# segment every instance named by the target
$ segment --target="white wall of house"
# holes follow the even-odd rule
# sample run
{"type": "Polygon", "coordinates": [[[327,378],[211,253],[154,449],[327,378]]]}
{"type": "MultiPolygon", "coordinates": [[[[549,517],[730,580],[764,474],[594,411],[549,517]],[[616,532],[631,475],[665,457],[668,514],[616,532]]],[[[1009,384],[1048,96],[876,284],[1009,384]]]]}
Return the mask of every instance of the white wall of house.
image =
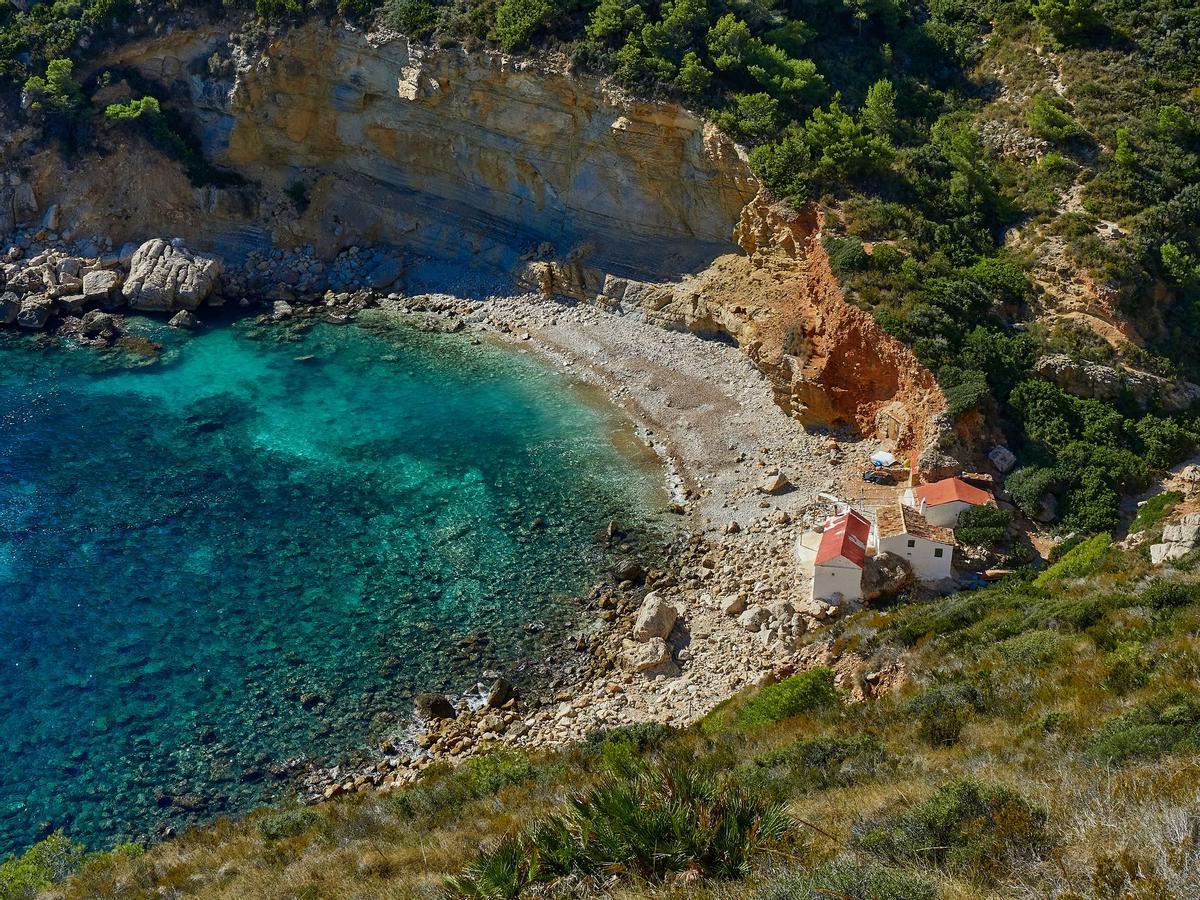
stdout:
{"type": "Polygon", "coordinates": [[[900,534],[878,540],[879,552],[889,552],[907,559],[917,578],[923,581],[934,581],[951,577],[952,573],[951,566],[953,548],[949,545],[908,534],[900,534]]]}
{"type": "Polygon", "coordinates": [[[822,533],[814,531],[806,531],[796,540],[795,553],[802,574],[813,578],[813,571],[822,533]]]}
{"type": "Polygon", "coordinates": [[[935,506],[926,505],[923,511],[926,521],[933,525],[951,528],[955,527],[961,512],[971,507],[973,505],[964,501],[955,500],[935,506]]]}
{"type": "Polygon", "coordinates": [[[862,596],[862,569],[852,563],[839,558],[814,567],[813,574],[813,591],[812,595],[814,599],[829,599],[835,594],[840,593],[845,600],[860,600],[862,596]]]}

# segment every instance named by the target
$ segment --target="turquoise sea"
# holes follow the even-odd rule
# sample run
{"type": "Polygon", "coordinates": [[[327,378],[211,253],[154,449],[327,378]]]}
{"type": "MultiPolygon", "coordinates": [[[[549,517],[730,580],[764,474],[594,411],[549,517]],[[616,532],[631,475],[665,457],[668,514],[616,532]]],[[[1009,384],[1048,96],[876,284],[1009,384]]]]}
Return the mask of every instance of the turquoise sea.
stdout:
{"type": "Polygon", "coordinates": [[[454,335],[319,325],[306,332],[234,322],[186,336],[144,319],[135,326],[165,349],[151,365],[131,365],[128,358],[10,335],[0,337],[0,845],[0,858],[58,826],[93,849],[250,806],[295,789],[271,772],[297,756],[328,764],[397,727],[419,689],[461,691],[491,671],[520,672],[580,620],[575,597],[607,570],[602,533],[609,521],[650,524],[663,502],[658,472],[628,451],[632,428],[615,411],[530,357],[454,335]]]}

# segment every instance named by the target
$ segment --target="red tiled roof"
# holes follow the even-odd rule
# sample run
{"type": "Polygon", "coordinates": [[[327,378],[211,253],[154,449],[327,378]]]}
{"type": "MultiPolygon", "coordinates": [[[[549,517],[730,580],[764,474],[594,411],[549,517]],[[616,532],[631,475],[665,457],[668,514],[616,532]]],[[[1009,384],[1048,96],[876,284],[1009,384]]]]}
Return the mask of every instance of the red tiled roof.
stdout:
{"type": "Polygon", "coordinates": [[[937,506],[956,501],[960,501],[975,505],[985,505],[993,499],[989,493],[966,483],[957,477],[952,477],[933,483],[922,485],[914,489],[915,502],[918,507],[923,500],[927,506],[937,506]]]}
{"type": "Polygon", "coordinates": [[[869,520],[852,510],[842,515],[828,519],[822,535],[815,561],[815,565],[821,565],[841,556],[860,568],[865,565],[866,545],[871,526],[869,520]]]}

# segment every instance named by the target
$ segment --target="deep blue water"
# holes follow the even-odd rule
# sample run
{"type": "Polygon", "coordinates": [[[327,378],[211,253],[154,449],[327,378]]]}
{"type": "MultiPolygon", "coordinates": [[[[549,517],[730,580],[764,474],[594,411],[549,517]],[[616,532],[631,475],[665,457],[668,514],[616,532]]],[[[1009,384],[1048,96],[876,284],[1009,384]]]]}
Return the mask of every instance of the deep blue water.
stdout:
{"type": "Polygon", "coordinates": [[[566,628],[576,608],[566,599],[587,587],[606,565],[598,535],[611,518],[635,522],[659,502],[656,475],[617,446],[629,427],[551,370],[522,355],[452,336],[319,325],[290,341],[241,323],[184,337],[147,321],[139,326],[168,348],[159,363],[139,368],[85,349],[46,348],[14,336],[0,339],[0,857],[31,843],[46,822],[97,848],[183,820],[178,808],[158,808],[156,792],[204,795],[208,814],[247,808],[284,788],[253,773],[297,755],[327,762],[395,727],[417,689],[463,690],[483,674],[540,653],[557,624],[566,628]],[[460,641],[480,631],[490,640],[474,659],[460,641]],[[539,637],[522,627],[534,619],[552,626],[539,637]],[[323,701],[307,710],[299,697],[311,692],[323,701]]]}

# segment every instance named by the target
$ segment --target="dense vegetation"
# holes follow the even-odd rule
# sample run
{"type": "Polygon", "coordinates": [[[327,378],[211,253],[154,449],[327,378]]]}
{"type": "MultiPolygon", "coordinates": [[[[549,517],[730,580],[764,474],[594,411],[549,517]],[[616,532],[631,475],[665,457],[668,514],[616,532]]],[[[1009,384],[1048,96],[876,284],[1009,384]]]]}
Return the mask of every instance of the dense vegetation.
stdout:
{"type": "Polygon", "coordinates": [[[28,897],[53,884],[49,896],[79,898],[205,895],[233,897],[438,896],[466,897],[577,896],[889,900],[929,898],[1038,897],[1164,900],[1192,898],[1200,864],[1200,702],[1194,688],[1200,673],[1200,581],[1192,573],[1200,553],[1180,561],[1177,574],[1147,581],[1148,562],[1096,539],[1079,543],[1035,583],[1016,579],[984,590],[856,614],[817,637],[866,659],[866,673],[902,664],[909,677],[899,691],[854,704],[829,669],[815,669],[727,701],[690,730],[647,725],[602,732],[558,755],[532,756],[509,750],[475,758],[456,770],[436,767],[418,784],[388,796],[356,796],[316,807],[264,809],[239,822],[222,821],[145,852],[132,846],[90,856],[58,834],[0,868],[0,898],[28,897]]]}
{"type": "MultiPolygon", "coordinates": [[[[820,201],[828,211],[827,246],[853,300],[872,310],[884,327],[908,343],[938,376],[956,416],[978,411],[1002,426],[1021,459],[1018,505],[1028,514],[1093,531],[1118,527],[1118,498],[1186,454],[1197,440],[1191,411],[1170,414],[1126,400],[1100,408],[1033,378],[1034,361],[1047,351],[1174,376],[1200,377],[1200,357],[1191,336],[1200,325],[1200,40],[1200,9],[1170,0],[1037,0],[931,0],[917,5],[885,0],[388,0],[242,0],[243,8],[258,19],[243,31],[251,40],[263,25],[336,14],[401,30],[441,43],[490,44],[514,52],[548,48],[568,54],[577,68],[607,73],[637,94],[681,97],[753,148],[752,165],[777,197],[820,201]],[[1030,259],[1003,247],[1003,232],[1016,224],[1065,243],[1072,264],[1110,286],[1147,346],[1113,347],[1085,328],[1026,328],[1038,294],[1027,275],[1030,259]],[[985,134],[988,128],[1039,143],[1036,153],[1003,153],[985,134]],[[1107,239],[1097,229],[1103,219],[1121,223],[1121,237],[1107,239]],[[1068,209],[1064,196],[1076,189],[1082,206],[1068,209]]],[[[69,60],[148,23],[144,14],[170,4],[129,0],[59,0],[1,14],[0,71],[24,86],[29,112],[67,131],[88,117],[85,100],[69,60]]],[[[198,154],[184,122],[170,120],[165,106],[96,110],[120,127],[139,128],[201,181],[220,177],[198,154]]],[[[187,6],[191,15],[220,15],[227,7],[213,3],[187,6]]],[[[147,87],[134,104],[156,101],[147,87]]]]}

